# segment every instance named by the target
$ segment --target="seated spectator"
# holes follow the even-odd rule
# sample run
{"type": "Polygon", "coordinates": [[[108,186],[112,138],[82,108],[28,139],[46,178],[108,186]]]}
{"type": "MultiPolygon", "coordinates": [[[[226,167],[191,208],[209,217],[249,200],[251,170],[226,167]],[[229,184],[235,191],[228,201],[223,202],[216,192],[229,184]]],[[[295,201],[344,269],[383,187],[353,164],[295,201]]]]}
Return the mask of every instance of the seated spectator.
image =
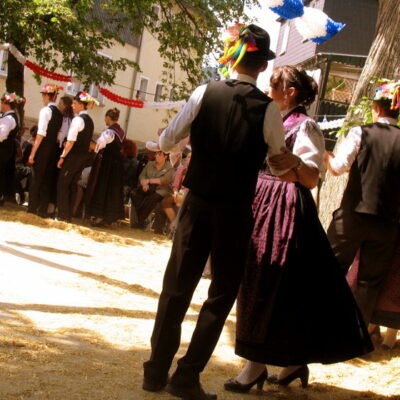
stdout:
{"type": "Polygon", "coordinates": [[[138,156],[138,151],[136,143],[132,140],[126,139],[122,144],[122,148],[121,150],[123,158],[124,176],[124,202],[125,204],[129,203],[129,199],[131,198],[131,191],[137,187],[138,179],[137,175],[138,165],[137,154],[138,156]]]}
{"type": "Polygon", "coordinates": [[[17,204],[27,205],[29,198],[29,190],[31,179],[32,169],[28,162],[31,150],[37,133],[38,127],[35,125],[29,129],[30,135],[30,139],[23,141],[20,147],[21,155],[17,160],[16,165],[16,181],[15,185],[16,189],[16,200],[17,204]]]}
{"type": "Polygon", "coordinates": [[[139,177],[139,186],[133,193],[131,213],[131,227],[135,228],[144,229],[145,227],[145,221],[156,206],[163,198],[172,193],[170,184],[171,184],[173,176],[173,169],[168,159],[168,155],[159,150],[155,152],[155,161],[149,161],[144,168],[139,177]]]}

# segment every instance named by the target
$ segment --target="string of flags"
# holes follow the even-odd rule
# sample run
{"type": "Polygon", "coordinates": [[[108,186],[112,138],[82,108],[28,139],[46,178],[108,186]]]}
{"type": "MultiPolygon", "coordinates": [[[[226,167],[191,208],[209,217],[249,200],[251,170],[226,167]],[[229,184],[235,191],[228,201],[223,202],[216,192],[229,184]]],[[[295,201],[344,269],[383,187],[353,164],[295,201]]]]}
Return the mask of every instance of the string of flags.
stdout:
{"type": "Polygon", "coordinates": [[[310,40],[318,44],[321,44],[328,40],[342,30],[346,26],[343,23],[334,21],[330,18],[322,11],[316,8],[310,7],[305,7],[302,0],[266,0],[266,4],[271,10],[282,18],[287,19],[294,20],[297,29],[304,39],[310,40]]]}
{"type": "MultiPolygon", "coordinates": [[[[183,100],[179,101],[153,102],[150,102],[122,97],[105,88],[100,88],[100,93],[111,101],[131,107],[138,108],[157,108],[170,109],[182,106],[187,102],[183,100]]],[[[55,73],[43,68],[27,59],[14,45],[5,43],[6,44],[0,44],[0,50],[7,50],[23,65],[30,69],[34,72],[49,79],[68,83],[77,81],[72,76],[55,73]]]]}

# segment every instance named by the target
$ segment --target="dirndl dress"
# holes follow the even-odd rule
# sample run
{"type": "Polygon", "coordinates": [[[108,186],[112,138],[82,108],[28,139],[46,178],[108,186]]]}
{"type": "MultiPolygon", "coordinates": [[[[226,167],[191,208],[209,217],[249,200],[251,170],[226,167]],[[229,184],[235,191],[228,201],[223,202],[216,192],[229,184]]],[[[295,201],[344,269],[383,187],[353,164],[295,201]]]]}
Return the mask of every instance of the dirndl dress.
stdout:
{"type": "MultiPolygon", "coordinates": [[[[361,314],[349,287],[335,257],[319,219],[314,201],[309,190],[298,183],[284,182],[265,171],[259,174],[253,206],[255,223],[250,242],[247,263],[237,302],[237,328],[235,353],[251,361],[280,366],[341,362],[371,352],[373,347],[361,314]]],[[[284,122],[286,147],[293,149],[300,127],[309,118],[296,108],[284,122]]]]}

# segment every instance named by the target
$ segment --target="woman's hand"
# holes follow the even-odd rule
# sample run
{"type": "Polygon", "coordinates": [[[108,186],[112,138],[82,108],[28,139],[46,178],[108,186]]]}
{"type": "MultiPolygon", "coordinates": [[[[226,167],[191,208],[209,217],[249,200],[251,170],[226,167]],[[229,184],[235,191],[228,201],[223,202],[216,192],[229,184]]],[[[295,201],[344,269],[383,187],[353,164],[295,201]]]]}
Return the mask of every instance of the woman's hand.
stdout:
{"type": "Polygon", "coordinates": [[[277,170],[287,170],[292,169],[297,167],[301,161],[300,157],[297,156],[292,153],[288,148],[284,147],[280,150],[284,153],[277,155],[273,156],[268,159],[268,164],[273,168],[277,170]]]}

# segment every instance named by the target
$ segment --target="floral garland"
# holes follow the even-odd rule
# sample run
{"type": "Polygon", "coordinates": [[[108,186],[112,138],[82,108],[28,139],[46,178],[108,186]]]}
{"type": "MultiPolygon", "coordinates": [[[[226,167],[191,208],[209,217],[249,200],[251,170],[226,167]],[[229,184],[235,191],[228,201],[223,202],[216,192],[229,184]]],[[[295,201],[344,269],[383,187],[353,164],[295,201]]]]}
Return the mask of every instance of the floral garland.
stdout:
{"type": "Polygon", "coordinates": [[[104,88],[100,88],[100,93],[112,101],[121,104],[131,107],[139,108],[143,108],[144,107],[144,103],[143,101],[125,98],[114,93],[104,88]]]}
{"type": "Polygon", "coordinates": [[[20,96],[14,92],[12,93],[5,92],[1,98],[1,102],[6,103],[4,104],[9,104],[13,103],[18,104],[22,104],[26,102],[26,101],[25,97],[20,96]]]}

